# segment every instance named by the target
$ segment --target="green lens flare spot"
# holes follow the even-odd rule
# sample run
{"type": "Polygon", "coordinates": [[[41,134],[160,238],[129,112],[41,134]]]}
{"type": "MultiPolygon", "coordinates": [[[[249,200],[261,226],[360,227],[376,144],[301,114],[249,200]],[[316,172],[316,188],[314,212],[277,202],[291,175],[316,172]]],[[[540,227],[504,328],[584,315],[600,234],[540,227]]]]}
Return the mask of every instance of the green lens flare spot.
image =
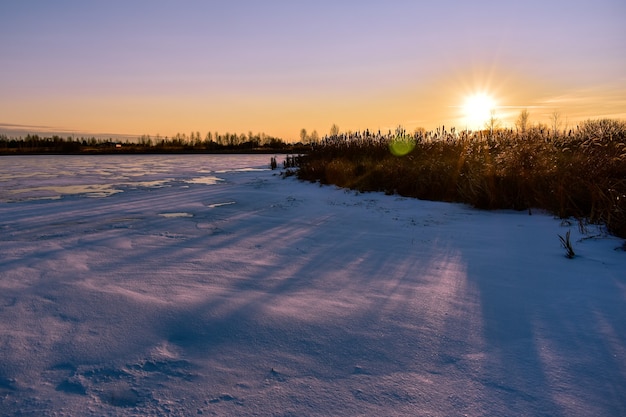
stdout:
{"type": "Polygon", "coordinates": [[[396,156],[404,156],[410,153],[414,149],[416,144],[414,139],[409,137],[397,137],[390,141],[389,145],[389,149],[392,154],[396,156]]]}

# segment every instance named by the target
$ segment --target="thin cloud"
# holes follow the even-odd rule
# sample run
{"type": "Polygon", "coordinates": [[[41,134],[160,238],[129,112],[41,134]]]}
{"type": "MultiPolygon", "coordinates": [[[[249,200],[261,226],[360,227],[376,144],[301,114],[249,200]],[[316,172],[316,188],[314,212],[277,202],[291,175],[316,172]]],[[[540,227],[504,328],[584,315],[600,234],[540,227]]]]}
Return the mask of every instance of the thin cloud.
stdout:
{"type": "Polygon", "coordinates": [[[15,129],[58,129],[56,128],[51,126],[37,125],[26,125],[20,124],[4,123],[0,122],[0,128],[15,129]]]}
{"type": "Polygon", "coordinates": [[[133,139],[139,137],[139,135],[134,135],[115,133],[96,133],[64,128],[64,127],[40,125],[33,125],[9,123],[0,122],[0,134],[11,136],[22,136],[30,134],[35,134],[45,136],[65,136],[69,135],[77,137],[94,137],[102,139],[104,138],[127,139],[133,139]]]}

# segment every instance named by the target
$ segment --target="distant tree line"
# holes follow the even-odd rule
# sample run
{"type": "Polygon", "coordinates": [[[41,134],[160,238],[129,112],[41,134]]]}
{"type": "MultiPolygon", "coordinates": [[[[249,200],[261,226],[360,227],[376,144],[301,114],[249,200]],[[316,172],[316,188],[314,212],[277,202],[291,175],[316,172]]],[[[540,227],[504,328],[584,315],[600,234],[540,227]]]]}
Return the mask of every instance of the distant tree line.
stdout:
{"type": "Polygon", "coordinates": [[[111,138],[81,137],[41,136],[37,134],[29,134],[25,137],[10,137],[6,135],[0,135],[0,154],[57,153],[65,154],[100,153],[206,153],[233,152],[302,152],[303,144],[288,144],[279,138],[261,133],[254,134],[250,132],[246,134],[210,132],[203,136],[197,131],[189,134],[179,133],[171,137],[158,135],[143,135],[137,138],[120,140],[111,138]]]}

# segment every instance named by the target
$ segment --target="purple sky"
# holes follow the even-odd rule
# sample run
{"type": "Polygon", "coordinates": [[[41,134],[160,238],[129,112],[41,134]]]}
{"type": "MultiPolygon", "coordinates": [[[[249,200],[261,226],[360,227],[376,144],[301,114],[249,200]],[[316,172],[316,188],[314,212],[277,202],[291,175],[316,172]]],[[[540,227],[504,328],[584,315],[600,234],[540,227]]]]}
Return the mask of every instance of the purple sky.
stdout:
{"type": "Polygon", "coordinates": [[[511,124],[521,109],[528,108],[532,122],[549,123],[549,114],[557,110],[570,126],[582,119],[603,117],[626,118],[626,3],[621,0],[572,1],[327,1],[105,1],[5,1],[0,4],[0,129],[23,124],[24,129],[133,134],[172,135],[178,132],[261,132],[295,140],[301,128],[325,134],[334,122],[343,130],[388,129],[397,126],[434,128],[442,124],[464,128],[469,124],[461,109],[467,96],[482,92],[494,97],[496,114],[504,124],[511,124]]]}

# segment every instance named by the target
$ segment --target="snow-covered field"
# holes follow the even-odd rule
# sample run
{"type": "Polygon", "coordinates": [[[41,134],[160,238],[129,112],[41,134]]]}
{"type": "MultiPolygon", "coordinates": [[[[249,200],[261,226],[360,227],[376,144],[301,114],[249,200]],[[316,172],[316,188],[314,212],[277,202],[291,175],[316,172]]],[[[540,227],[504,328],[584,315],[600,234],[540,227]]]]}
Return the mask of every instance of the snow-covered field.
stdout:
{"type": "Polygon", "coordinates": [[[380,194],[364,194],[282,178],[266,169],[270,156],[194,156],[2,157],[0,163],[0,416],[200,415],[272,416],[622,416],[626,415],[626,254],[619,239],[603,236],[593,227],[587,236],[547,214],[519,212],[482,212],[460,205],[421,201],[380,194]],[[557,238],[571,229],[576,258],[567,260],[557,238]]]}

